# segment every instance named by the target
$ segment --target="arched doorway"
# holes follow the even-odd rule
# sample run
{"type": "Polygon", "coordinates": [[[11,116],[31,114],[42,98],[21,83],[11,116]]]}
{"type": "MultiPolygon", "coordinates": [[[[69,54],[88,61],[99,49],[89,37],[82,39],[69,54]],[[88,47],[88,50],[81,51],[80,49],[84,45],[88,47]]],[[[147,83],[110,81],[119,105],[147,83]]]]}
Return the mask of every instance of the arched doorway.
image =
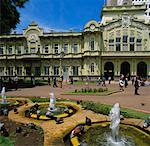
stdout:
{"type": "Polygon", "coordinates": [[[139,62],[137,65],[137,75],[143,78],[143,77],[147,77],[147,64],[144,62],[139,62]]]}
{"type": "Polygon", "coordinates": [[[130,78],[130,64],[127,62],[123,62],[121,65],[121,70],[120,74],[123,74],[126,78],[127,76],[129,80],[130,78]]]}
{"type": "Polygon", "coordinates": [[[110,77],[112,78],[110,79],[114,79],[114,64],[111,62],[106,62],[104,68],[104,75],[107,80],[109,76],[110,77]]]}

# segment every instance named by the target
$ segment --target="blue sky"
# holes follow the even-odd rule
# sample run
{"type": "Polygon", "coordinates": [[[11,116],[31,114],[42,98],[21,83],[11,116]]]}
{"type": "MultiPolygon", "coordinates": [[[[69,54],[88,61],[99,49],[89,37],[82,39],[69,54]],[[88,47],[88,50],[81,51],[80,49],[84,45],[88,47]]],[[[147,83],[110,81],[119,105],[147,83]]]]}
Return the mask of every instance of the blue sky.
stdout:
{"type": "Polygon", "coordinates": [[[70,29],[74,29],[76,31],[82,30],[84,26],[88,21],[94,19],[92,20],[100,21],[100,14],[102,7],[104,3],[104,0],[31,0],[25,4],[25,8],[19,10],[20,12],[20,24],[17,25],[17,31],[22,32],[22,29],[25,29],[33,20],[37,22],[38,23],[40,27],[44,28],[45,31],[48,31],[49,29],[53,29],[56,31],[66,31],[70,29]]]}

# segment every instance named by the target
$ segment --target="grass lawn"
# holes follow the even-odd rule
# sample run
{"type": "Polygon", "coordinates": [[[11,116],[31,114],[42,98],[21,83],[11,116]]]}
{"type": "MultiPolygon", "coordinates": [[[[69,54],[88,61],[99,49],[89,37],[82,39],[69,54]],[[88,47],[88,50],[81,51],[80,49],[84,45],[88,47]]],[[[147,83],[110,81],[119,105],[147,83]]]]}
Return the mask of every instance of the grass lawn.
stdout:
{"type": "MultiPolygon", "coordinates": [[[[82,102],[83,109],[84,107],[85,109],[94,111],[95,113],[99,113],[105,115],[109,115],[109,113],[112,107],[111,105],[107,105],[103,104],[86,101],[87,102],[82,102]]],[[[125,108],[121,108],[121,115],[122,115],[126,118],[132,118],[141,119],[145,119],[149,117],[150,115],[150,114],[145,113],[130,109],[125,108]]]]}
{"type": "Polygon", "coordinates": [[[14,144],[15,142],[9,139],[11,138],[7,137],[0,136],[0,145],[3,146],[14,146],[14,144]]]}

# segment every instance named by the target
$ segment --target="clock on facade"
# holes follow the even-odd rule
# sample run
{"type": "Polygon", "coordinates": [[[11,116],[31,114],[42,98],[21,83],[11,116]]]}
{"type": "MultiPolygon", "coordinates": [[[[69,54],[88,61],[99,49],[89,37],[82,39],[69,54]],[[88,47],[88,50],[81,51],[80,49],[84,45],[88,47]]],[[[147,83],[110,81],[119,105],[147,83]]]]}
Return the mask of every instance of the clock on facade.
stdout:
{"type": "Polygon", "coordinates": [[[29,38],[32,40],[36,40],[36,38],[37,38],[35,34],[32,34],[32,36],[31,34],[29,38]]]}
{"type": "Polygon", "coordinates": [[[95,29],[95,25],[93,24],[91,24],[90,27],[91,30],[94,30],[95,29]]]}

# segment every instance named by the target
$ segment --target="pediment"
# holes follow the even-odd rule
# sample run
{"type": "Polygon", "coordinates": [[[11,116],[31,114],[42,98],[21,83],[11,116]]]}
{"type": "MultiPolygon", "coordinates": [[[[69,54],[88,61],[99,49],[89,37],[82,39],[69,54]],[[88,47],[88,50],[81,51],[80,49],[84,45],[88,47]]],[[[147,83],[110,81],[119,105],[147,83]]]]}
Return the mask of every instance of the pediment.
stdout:
{"type": "Polygon", "coordinates": [[[126,17],[119,18],[111,21],[105,25],[103,26],[104,30],[111,30],[117,28],[131,28],[129,27],[136,28],[142,30],[150,30],[150,25],[146,24],[142,21],[141,20],[133,19],[128,16],[124,16],[126,17]]]}

